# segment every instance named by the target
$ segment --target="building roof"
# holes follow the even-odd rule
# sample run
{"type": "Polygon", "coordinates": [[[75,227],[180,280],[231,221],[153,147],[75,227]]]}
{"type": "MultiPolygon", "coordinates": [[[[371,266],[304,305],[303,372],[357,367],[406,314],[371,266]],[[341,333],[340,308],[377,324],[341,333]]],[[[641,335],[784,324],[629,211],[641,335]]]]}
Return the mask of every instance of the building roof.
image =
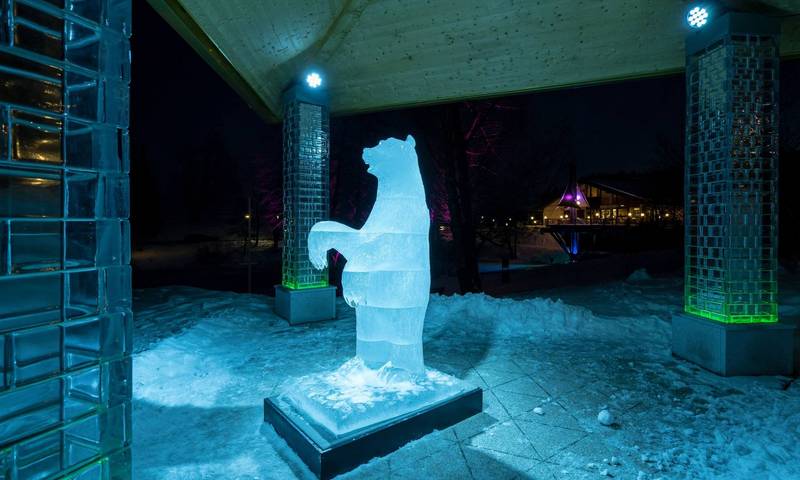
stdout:
{"type": "Polygon", "coordinates": [[[639,200],[644,201],[648,201],[647,197],[632,192],[632,191],[641,190],[643,186],[633,183],[627,184],[628,182],[623,182],[627,185],[621,185],[615,186],[606,182],[590,180],[581,182],[598,188],[604,191],[639,200]]]}
{"type": "MultiPolygon", "coordinates": [[[[684,65],[685,14],[688,2],[669,0],[553,0],[527,1],[497,0],[147,0],[260,114],[274,121],[280,117],[280,94],[287,84],[312,67],[322,71],[330,91],[332,114],[343,114],[575,86],[680,72],[684,65]]],[[[782,53],[786,56],[800,56],[800,2],[795,0],[731,1],[738,8],[763,10],[783,18],[782,53]]]]}

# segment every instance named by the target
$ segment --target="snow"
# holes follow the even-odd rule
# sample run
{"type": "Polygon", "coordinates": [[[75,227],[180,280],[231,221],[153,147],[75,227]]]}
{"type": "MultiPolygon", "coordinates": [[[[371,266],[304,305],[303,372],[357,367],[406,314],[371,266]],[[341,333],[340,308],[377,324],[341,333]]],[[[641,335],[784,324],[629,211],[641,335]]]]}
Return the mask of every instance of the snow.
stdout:
{"type": "Polygon", "coordinates": [[[390,362],[377,369],[368,368],[360,357],[354,357],[335,370],[321,372],[287,380],[279,389],[281,397],[297,412],[313,423],[321,425],[335,435],[341,436],[358,429],[404,415],[467,391],[471,387],[459,379],[430,368],[418,375],[395,367],[390,362]]]}
{"type": "MultiPolygon", "coordinates": [[[[425,361],[430,367],[484,389],[484,412],[448,429],[427,436],[343,476],[351,478],[597,478],[602,470],[614,478],[663,479],[743,478],[788,479],[800,477],[800,385],[779,377],[721,378],[671,356],[669,318],[681,306],[682,286],[679,278],[652,278],[593,286],[538,292],[534,295],[499,299],[476,294],[448,297],[432,295],[425,325],[425,361]],[[616,415],[616,424],[609,428],[598,425],[597,414],[604,406],[616,415]]],[[[354,355],[355,320],[353,310],[340,301],[337,321],[291,327],[272,314],[272,300],[268,297],[176,287],[135,291],[134,422],[134,479],[276,479],[313,478],[301,462],[263,419],[263,398],[274,395],[288,378],[335,370],[354,355]]],[[[800,277],[785,275],[781,280],[781,312],[785,319],[800,316],[800,277]]]]}
{"type": "Polygon", "coordinates": [[[651,280],[652,278],[648,273],[646,269],[640,268],[629,275],[627,279],[628,282],[641,282],[651,280]]]}
{"type": "Polygon", "coordinates": [[[606,409],[602,409],[598,414],[597,419],[599,423],[605,426],[610,426],[614,424],[616,420],[614,416],[610,411],[606,409]]]}

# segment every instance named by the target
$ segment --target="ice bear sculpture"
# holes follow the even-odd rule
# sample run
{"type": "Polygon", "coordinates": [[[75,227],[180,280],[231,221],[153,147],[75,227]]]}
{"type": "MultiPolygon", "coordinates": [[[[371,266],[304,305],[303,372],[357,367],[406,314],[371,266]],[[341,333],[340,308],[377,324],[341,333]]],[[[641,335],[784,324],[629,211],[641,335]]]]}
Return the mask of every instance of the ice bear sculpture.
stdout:
{"type": "Polygon", "coordinates": [[[356,309],[357,333],[357,355],[369,368],[379,368],[391,362],[391,366],[417,374],[425,372],[422,345],[423,324],[429,299],[430,282],[429,235],[430,220],[413,137],[409,135],[405,140],[390,138],[380,141],[377,146],[364,149],[362,157],[370,173],[378,179],[376,200],[368,219],[361,229],[354,229],[334,221],[319,222],[312,227],[308,237],[309,258],[315,267],[321,269],[327,265],[327,251],[333,248],[347,259],[342,278],[343,295],[348,304],[356,309]]]}

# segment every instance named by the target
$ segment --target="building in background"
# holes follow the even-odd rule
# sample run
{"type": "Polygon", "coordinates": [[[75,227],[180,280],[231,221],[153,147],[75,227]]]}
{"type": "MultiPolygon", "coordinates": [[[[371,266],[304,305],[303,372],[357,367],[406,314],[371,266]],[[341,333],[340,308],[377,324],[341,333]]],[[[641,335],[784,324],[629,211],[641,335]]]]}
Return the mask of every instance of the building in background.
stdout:
{"type": "MultiPolygon", "coordinates": [[[[650,199],[639,192],[647,189],[646,185],[609,179],[599,180],[580,180],[577,185],[585,197],[585,202],[576,208],[576,223],[619,225],[625,225],[645,223],[658,223],[671,224],[682,221],[683,209],[678,205],[650,199]]],[[[568,207],[560,205],[563,199],[559,197],[548,204],[543,210],[541,219],[536,218],[537,222],[546,225],[571,223],[568,207]]]]}

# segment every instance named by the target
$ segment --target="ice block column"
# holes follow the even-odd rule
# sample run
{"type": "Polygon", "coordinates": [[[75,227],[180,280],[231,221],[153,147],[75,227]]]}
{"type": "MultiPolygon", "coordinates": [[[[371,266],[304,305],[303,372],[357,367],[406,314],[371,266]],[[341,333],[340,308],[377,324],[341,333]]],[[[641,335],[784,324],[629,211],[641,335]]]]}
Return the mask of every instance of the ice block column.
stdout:
{"type": "Polygon", "coordinates": [[[293,324],[330,319],[335,316],[335,298],[336,288],[328,285],[328,272],[314,269],[308,257],[308,233],[314,224],[328,218],[330,193],[329,176],[329,116],[327,95],[323,85],[298,82],[288,87],[283,95],[283,177],[284,229],[282,259],[282,284],[276,287],[275,309],[277,313],[293,324]]]}
{"type": "Polygon", "coordinates": [[[723,374],[787,373],[791,368],[791,336],[778,321],[777,290],[777,227],[779,22],[775,19],[749,14],[729,13],[689,36],[686,43],[687,114],[685,192],[685,313],[673,322],[675,353],[723,374]]]}
{"type": "Polygon", "coordinates": [[[0,0],[0,229],[0,479],[53,478],[130,479],[131,405],[131,306],[128,171],[128,92],[130,69],[131,0],[0,0]]]}

